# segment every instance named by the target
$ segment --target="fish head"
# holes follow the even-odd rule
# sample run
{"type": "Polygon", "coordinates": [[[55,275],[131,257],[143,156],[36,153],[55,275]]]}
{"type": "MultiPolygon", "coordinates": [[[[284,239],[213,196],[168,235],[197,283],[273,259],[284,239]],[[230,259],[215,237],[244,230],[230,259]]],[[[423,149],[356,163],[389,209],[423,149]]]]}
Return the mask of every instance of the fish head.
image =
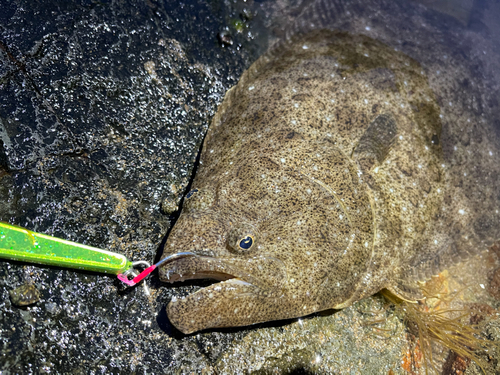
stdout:
{"type": "MultiPolygon", "coordinates": [[[[173,299],[167,307],[169,319],[182,332],[189,333],[208,328],[248,325],[266,321],[297,317],[345,303],[353,293],[361,274],[353,276],[351,264],[357,261],[362,269],[369,252],[354,220],[355,214],[349,215],[346,210],[355,210],[357,202],[348,195],[336,197],[329,187],[306,172],[267,157],[257,154],[232,165],[223,173],[215,174],[202,167],[193,182],[193,189],[186,197],[181,214],[166,242],[163,257],[187,250],[197,255],[176,260],[162,266],[159,271],[161,280],[171,282],[193,279],[208,278],[220,281],[183,298],[173,299]],[[364,256],[359,256],[359,246],[364,256]]],[[[349,191],[349,184],[358,179],[356,171],[344,156],[338,153],[334,157],[340,171],[330,179],[339,181],[345,191],[349,191]]],[[[369,211],[369,201],[358,200],[360,210],[369,211]]]]}

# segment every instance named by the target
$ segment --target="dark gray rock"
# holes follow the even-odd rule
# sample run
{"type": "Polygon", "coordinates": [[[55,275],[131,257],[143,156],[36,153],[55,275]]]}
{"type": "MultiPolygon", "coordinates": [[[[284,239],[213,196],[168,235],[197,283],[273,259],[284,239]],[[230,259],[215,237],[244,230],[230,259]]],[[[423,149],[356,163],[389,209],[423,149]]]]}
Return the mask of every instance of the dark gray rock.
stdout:
{"type": "MultiPolygon", "coordinates": [[[[238,17],[245,5],[235,7],[195,0],[182,3],[138,1],[110,2],[77,1],[67,2],[47,1],[43,2],[3,1],[0,25],[0,219],[37,231],[126,254],[129,259],[153,261],[170,224],[170,213],[175,211],[189,180],[200,145],[210,120],[227,89],[236,83],[240,74],[265,48],[254,41],[260,33],[246,22],[241,33],[233,29],[233,47],[221,48],[216,34],[238,17]]],[[[41,372],[66,373],[70,367],[77,373],[102,372],[134,372],[163,373],[168,366],[180,367],[185,362],[190,369],[205,368],[207,359],[196,350],[190,354],[185,348],[196,344],[194,339],[176,340],[162,311],[170,293],[153,279],[153,286],[124,290],[112,277],[1,261],[0,266],[0,369],[16,373],[41,372]],[[28,277],[40,290],[41,303],[22,311],[11,305],[8,292],[28,277]]]]}

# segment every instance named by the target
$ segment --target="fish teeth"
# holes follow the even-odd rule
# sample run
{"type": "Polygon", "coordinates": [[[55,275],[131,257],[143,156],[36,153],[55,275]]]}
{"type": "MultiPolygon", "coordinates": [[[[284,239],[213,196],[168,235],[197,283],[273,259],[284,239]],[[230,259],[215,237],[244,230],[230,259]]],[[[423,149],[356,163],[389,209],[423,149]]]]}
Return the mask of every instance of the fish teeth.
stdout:
{"type": "Polygon", "coordinates": [[[233,278],[222,282],[225,283],[229,283],[243,285],[248,285],[252,286],[252,284],[237,278],[233,278]]]}

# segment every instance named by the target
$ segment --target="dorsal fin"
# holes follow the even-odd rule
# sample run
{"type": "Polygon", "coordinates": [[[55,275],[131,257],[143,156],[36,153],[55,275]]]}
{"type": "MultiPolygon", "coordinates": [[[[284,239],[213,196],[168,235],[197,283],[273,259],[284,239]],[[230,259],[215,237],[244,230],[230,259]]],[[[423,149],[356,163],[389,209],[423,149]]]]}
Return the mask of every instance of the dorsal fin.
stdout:
{"type": "Polygon", "coordinates": [[[352,153],[352,158],[357,161],[363,170],[367,172],[377,164],[381,164],[388,154],[395,141],[397,132],[397,126],[392,114],[381,114],[374,119],[360,139],[352,153]]]}

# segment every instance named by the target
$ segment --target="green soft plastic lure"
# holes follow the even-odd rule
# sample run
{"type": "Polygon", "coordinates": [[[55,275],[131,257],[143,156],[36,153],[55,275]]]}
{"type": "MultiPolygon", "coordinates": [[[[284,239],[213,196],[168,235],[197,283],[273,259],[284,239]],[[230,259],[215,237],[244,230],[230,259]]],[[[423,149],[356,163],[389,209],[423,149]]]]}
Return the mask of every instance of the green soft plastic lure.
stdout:
{"type": "Polygon", "coordinates": [[[38,233],[0,221],[0,258],[25,262],[97,272],[116,274],[120,280],[130,286],[135,285],[160,265],[168,261],[187,256],[193,256],[194,254],[186,252],[174,254],[170,257],[166,258],[151,266],[147,261],[130,262],[124,255],[93,247],[38,233]],[[148,268],[130,280],[128,275],[133,274],[134,266],[144,265],[148,268]]]}

